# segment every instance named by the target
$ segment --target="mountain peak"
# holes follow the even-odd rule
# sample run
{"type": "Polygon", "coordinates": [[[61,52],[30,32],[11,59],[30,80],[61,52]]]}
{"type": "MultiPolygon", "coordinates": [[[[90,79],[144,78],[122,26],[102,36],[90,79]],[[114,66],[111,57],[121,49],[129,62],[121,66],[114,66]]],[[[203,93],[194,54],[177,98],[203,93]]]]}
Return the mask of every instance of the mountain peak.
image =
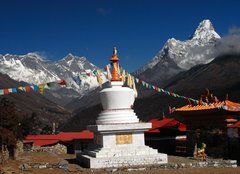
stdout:
{"type": "Polygon", "coordinates": [[[68,53],[66,57],[75,57],[72,53],[68,53]]]}
{"type": "MultiPolygon", "coordinates": [[[[173,61],[177,65],[180,70],[187,70],[196,65],[200,64],[204,64],[208,63],[213,60],[214,56],[212,49],[221,37],[216,33],[212,24],[210,20],[206,19],[201,22],[200,23],[197,28],[193,34],[191,38],[183,41],[172,38],[168,39],[161,50],[157,54],[150,62],[139,69],[134,73],[143,77],[146,72],[149,78],[152,74],[154,77],[155,72],[159,72],[158,68],[162,65],[173,61]],[[149,71],[154,72],[150,75],[149,76],[149,71]]],[[[176,66],[172,64],[172,66],[176,71],[176,66]]],[[[163,73],[162,76],[166,75],[166,73],[163,73]]]]}
{"type": "Polygon", "coordinates": [[[85,60],[86,58],[85,57],[81,57],[73,55],[72,53],[68,53],[65,57],[60,60],[61,62],[61,60],[65,61],[74,60],[82,59],[85,60]]]}
{"type": "Polygon", "coordinates": [[[210,30],[214,30],[213,26],[210,20],[209,19],[205,19],[207,20],[203,20],[202,23],[201,21],[198,27],[198,29],[201,28],[205,28],[210,30]]]}
{"type": "Polygon", "coordinates": [[[214,39],[220,39],[221,37],[216,33],[212,24],[210,20],[208,19],[201,21],[200,23],[192,36],[191,39],[209,40],[214,39]]]}
{"type": "Polygon", "coordinates": [[[38,53],[36,52],[31,52],[29,53],[25,54],[27,55],[22,55],[19,57],[26,58],[31,58],[36,60],[45,61],[46,61],[46,58],[45,58],[38,53]]]}

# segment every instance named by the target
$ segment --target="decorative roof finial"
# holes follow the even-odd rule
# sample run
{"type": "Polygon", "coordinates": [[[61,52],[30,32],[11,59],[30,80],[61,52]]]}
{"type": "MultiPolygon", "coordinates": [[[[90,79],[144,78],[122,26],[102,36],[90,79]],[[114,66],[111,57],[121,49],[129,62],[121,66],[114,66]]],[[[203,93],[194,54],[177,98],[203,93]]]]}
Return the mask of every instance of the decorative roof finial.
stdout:
{"type": "Polygon", "coordinates": [[[111,81],[121,81],[120,76],[120,70],[119,65],[118,63],[119,59],[117,55],[117,50],[115,46],[114,48],[112,58],[110,60],[112,63],[112,70],[111,74],[112,76],[111,81]]]}
{"type": "Polygon", "coordinates": [[[229,95],[227,94],[226,93],[225,100],[228,100],[229,99],[229,95]]]}
{"type": "Polygon", "coordinates": [[[117,55],[117,51],[116,47],[114,47],[113,54],[113,55],[117,55]]]}

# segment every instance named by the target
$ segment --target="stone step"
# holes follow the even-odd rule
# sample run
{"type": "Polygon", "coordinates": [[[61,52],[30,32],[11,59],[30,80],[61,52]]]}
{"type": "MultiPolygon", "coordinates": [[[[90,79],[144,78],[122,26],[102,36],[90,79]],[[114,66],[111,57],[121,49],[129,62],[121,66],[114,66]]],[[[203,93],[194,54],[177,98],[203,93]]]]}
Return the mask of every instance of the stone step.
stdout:
{"type": "Polygon", "coordinates": [[[81,163],[84,164],[88,164],[90,168],[100,168],[119,167],[126,167],[140,165],[160,164],[164,164],[168,162],[167,155],[165,154],[156,154],[154,155],[142,155],[130,156],[112,157],[98,157],[96,158],[85,155],[79,156],[81,157],[77,160],[81,163]]]}
{"type": "Polygon", "coordinates": [[[127,147],[111,148],[106,148],[90,150],[84,152],[90,156],[95,157],[113,157],[130,156],[148,155],[153,155],[158,154],[157,150],[155,149],[153,149],[147,146],[142,146],[138,147],[131,148],[127,147]]]}

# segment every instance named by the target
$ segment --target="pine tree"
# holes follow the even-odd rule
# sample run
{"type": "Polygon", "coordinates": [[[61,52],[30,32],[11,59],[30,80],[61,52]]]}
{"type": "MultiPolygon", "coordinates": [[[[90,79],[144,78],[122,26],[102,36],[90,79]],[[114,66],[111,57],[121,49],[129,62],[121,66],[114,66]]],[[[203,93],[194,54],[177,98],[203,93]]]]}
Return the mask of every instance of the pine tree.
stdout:
{"type": "Polygon", "coordinates": [[[3,98],[0,102],[0,141],[2,146],[2,144],[7,145],[15,145],[18,132],[18,123],[17,116],[15,111],[15,107],[14,103],[5,98],[3,98]]]}

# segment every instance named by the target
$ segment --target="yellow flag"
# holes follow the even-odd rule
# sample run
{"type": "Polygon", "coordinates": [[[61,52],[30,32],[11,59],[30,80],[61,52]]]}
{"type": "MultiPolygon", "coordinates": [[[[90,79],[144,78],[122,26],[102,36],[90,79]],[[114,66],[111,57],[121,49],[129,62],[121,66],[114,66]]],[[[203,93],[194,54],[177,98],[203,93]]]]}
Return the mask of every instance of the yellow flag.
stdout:
{"type": "Polygon", "coordinates": [[[97,80],[100,86],[101,88],[102,86],[102,81],[101,74],[101,70],[99,69],[97,69],[97,80]]]}
{"type": "Polygon", "coordinates": [[[23,87],[19,86],[21,87],[18,87],[19,90],[23,91],[23,87]]]}
{"type": "Polygon", "coordinates": [[[148,88],[149,84],[147,82],[146,84],[146,88],[148,88]]]}
{"type": "Polygon", "coordinates": [[[110,81],[112,77],[109,69],[110,64],[106,66],[107,68],[107,76],[109,81],[110,81]]]}
{"type": "Polygon", "coordinates": [[[44,90],[46,84],[40,84],[39,86],[38,84],[38,89],[41,94],[43,94],[44,90]]]}
{"type": "Polygon", "coordinates": [[[126,77],[126,73],[125,70],[123,70],[122,75],[122,80],[124,84],[126,80],[126,79],[125,75],[126,77]]]}
{"type": "Polygon", "coordinates": [[[79,75],[80,80],[84,80],[84,77],[81,75],[79,75]]]}
{"type": "Polygon", "coordinates": [[[130,74],[128,74],[128,79],[127,84],[131,89],[132,87],[132,79],[130,74]]]}

